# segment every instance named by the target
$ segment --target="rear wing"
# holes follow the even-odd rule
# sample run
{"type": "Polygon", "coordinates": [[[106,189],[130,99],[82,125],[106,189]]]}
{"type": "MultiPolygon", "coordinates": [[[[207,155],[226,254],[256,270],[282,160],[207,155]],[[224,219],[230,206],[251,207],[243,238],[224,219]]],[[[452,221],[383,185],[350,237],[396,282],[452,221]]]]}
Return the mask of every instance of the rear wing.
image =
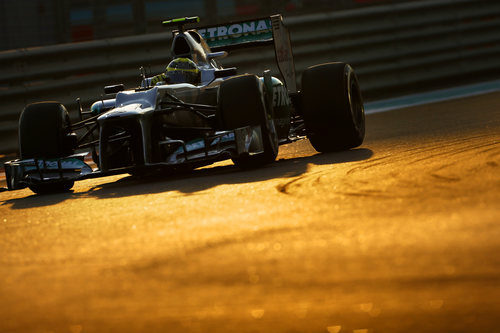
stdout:
{"type": "Polygon", "coordinates": [[[288,29],[285,26],[281,15],[274,15],[269,17],[237,22],[215,26],[200,27],[197,30],[213,51],[228,50],[247,47],[252,47],[264,45],[274,45],[276,60],[277,64],[289,93],[296,93],[297,89],[293,56],[288,29]]]}

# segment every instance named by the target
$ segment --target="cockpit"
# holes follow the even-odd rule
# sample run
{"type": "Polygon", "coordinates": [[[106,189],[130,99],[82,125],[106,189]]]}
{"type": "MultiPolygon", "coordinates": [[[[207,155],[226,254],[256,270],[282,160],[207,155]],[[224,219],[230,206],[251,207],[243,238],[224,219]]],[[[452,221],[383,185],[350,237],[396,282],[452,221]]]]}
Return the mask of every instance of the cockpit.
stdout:
{"type": "Polygon", "coordinates": [[[164,26],[178,25],[178,29],[173,31],[173,39],[171,49],[172,60],[167,67],[164,73],[148,78],[143,75],[143,81],[140,87],[148,87],[160,84],[169,84],[188,83],[194,85],[205,85],[211,83],[214,79],[227,77],[236,74],[236,68],[223,69],[215,59],[225,57],[228,53],[224,51],[216,52],[212,52],[207,43],[199,33],[195,29],[185,30],[182,24],[197,22],[199,21],[197,17],[177,20],[172,20],[163,22],[164,26]]]}

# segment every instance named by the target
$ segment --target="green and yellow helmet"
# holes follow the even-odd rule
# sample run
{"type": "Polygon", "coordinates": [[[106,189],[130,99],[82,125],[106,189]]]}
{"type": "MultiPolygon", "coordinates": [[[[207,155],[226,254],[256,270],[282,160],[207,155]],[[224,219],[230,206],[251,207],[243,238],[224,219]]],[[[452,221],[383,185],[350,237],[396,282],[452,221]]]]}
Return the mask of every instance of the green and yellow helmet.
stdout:
{"type": "Polygon", "coordinates": [[[166,69],[166,75],[169,79],[169,83],[188,83],[196,85],[200,82],[200,71],[195,63],[191,59],[187,58],[176,58],[169,63],[166,69]]]}

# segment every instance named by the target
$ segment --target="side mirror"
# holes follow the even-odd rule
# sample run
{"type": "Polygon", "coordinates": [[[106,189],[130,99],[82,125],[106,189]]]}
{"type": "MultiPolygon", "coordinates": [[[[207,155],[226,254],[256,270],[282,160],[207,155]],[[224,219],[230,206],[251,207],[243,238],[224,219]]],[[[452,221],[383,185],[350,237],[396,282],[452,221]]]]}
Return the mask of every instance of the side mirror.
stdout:
{"type": "Polygon", "coordinates": [[[219,52],[207,53],[206,56],[208,60],[213,59],[219,58],[223,58],[227,56],[229,54],[225,51],[221,51],[219,52]]]}
{"type": "Polygon", "coordinates": [[[237,69],[236,67],[232,67],[230,68],[223,69],[217,70],[215,70],[214,75],[215,78],[223,78],[225,77],[237,75],[237,69]]]}
{"type": "Polygon", "coordinates": [[[119,84],[117,85],[105,86],[104,89],[104,93],[108,95],[111,94],[115,94],[119,92],[124,91],[125,89],[123,84],[119,84]]]}

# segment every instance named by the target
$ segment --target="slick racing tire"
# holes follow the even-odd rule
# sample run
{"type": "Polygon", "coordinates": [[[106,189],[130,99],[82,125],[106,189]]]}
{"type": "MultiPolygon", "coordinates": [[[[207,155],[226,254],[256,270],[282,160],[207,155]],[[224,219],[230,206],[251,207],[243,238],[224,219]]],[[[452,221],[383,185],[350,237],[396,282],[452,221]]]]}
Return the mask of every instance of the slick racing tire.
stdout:
{"type": "Polygon", "coordinates": [[[247,126],[261,126],[264,152],[256,155],[243,154],[237,157],[233,158],[233,162],[239,167],[243,169],[255,168],[275,161],[278,153],[278,137],[270,109],[269,111],[263,82],[256,75],[241,75],[229,79],[223,82],[219,89],[217,114],[222,129],[227,130],[231,130],[247,126]]]}
{"type": "MultiPolygon", "coordinates": [[[[20,155],[21,159],[38,158],[57,158],[67,156],[72,154],[76,145],[76,134],[71,133],[69,114],[63,105],[55,102],[43,102],[28,105],[21,114],[19,124],[19,139],[20,155]]],[[[66,191],[70,189],[74,183],[73,181],[62,181],[60,182],[42,182],[29,186],[32,191],[39,194],[66,191]]]]}
{"type": "Polygon", "coordinates": [[[307,135],[313,147],[319,152],[331,152],[351,149],[362,144],[365,134],[365,116],[362,96],[357,78],[351,66],[340,62],[312,66],[305,70],[302,76],[301,107],[308,134],[307,135]]]}
{"type": "Polygon", "coordinates": [[[63,105],[55,102],[43,102],[28,105],[21,114],[19,124],[19,139],[21,159],[32,158],[52,158],[63,157],[72,154],[76,143],[70,131],[70,125],[69,114],[63,105]]]}

